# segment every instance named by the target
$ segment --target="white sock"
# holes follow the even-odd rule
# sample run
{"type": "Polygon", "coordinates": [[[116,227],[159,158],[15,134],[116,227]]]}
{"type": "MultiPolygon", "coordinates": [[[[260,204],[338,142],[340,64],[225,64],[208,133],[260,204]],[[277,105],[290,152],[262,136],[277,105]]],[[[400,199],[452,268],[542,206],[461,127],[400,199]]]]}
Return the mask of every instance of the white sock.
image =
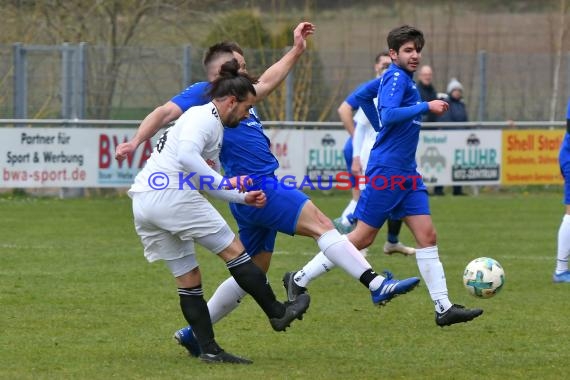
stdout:
{"type": "Polygon", "coordinates": [[[365,271],[372,269],[371,266],[350,241],[345,236],[341,235],[338,231],[333,229],[326,232],[317,239],[317,242],[321,250],[328,259],[336,265],[342,268],[353,277],[358,280],[365,271]]]}
{"type": "Polygon", "coordinates": [[[385,278],[385,277],[379,275],[373,279],[370,283],[369,285],[369,289],[370,291],[374,291],[378,289],[382,284],[385,278]]]}
{"type": "Polygon", "coordinates": [[[233,277],[228,277],[223,283],[219,285],[215,292],[208,302],[208,307],[212,324],[214,324],[230,313],[239,306],[241,299],[247,294],[237,283],[233,277]]]}
{"type": "Polygon", "coordinates": [[[348,204],[344,210],[341,215],[341,223],[346,226],[350,226],[351,224],[348,218],[349,215],[354,213],[357,204],[357,200],[352,199],[348,204]]]}
{"type": "Polygon", "coordinates": [[[570,215],[565,214],[563,218],[559,229],[558,236],[557,260],[556,267],[556,273],[559,274],[564,272],[568,270],[568,260],[570,253],[570,215]]]}
{"type": "Polygon", "coordinates": [[[329,271],[336,265],[328,259],[322,252],[320,252],[312,258],[303,268],[295,273],[294,280],[296,284],[302,287],[307,287],[310,281],[329,271]]]}
{"type": "Polygon", "coordinates": [[[436,311],[441,313],[447,311],[452,305],[449,299],[445,275],[442,263],[439,259],[438,250],[438,246],[425,247],[427,248],[416,249],[416,256],[418,268],[427,287],[431,297],[434,302],[436,311]]]}

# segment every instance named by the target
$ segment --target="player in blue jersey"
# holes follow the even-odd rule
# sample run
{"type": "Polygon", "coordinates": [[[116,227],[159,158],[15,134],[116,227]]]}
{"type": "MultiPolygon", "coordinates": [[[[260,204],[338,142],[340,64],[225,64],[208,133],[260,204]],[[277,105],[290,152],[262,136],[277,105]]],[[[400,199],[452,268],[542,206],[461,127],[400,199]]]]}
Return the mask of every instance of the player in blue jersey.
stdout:
{"type": "MultiPolygon", "coordinates": [[[[270,143],[263,131],[260,121],[254,111],[236,129],[225,129],[220,159],[227,178],[248,175],[256,179],[250,189],[264,189],[268,204],[257,213],[234,204],[229,205],[238,224],[240,239],[254,262],[266,272],[269,266],[277,232],[283,232],[291,235],[297,234],[314,238],[330,262],[342,268],[369,289],[374,305],[384,305],[397,295],[406,293],[418,285],[420,279],[415,277],[403,280],[395,280],[388,271],[385,276],[378,275],[350,242],[335,229],[331,222],[310,200],[306,194],[295,189],[284,188],[278,184],[274,172],[278,167],[278,162],[271,152],[270,143]]],[[[192,85],[162,107],[179,111],[161,116],[160,106],[143,121],[133,140],[117,148],[116,157],[120,158],[132,153],[141,142],[150,137],[161,127],[190,107],[208,102],[200,90],[208,87],[207,82],[192,85]]],[[[302,22],[294,31],[294,46],[283,58],[267,70],[259,79],[259,83],[255,85],[258,102],[280,83],[306,48],[306,37],[314,32],[314,25],[302,22]]],[[[208,303],[211,319],[214,324],[238,306],[245,293],[232,278],[228,278],[219,287],[208,303]]],[[[222,54],[220,47],[213,46],[206,54],[204,63],[211,81],[217,73],[216,66],[233,57],[237,59],[245,70],[243,55],[237,44],[230,44],[233,54],[222,54]]],[[[175,337],[194,355],[199,354],[192,345],[192,330],[188,327],[176,332],[175,337]]]]}
{"type": "MultiPolygon", "coordinates": [[[[483,313],[481,309],[469,309],[450,303],[443,267],[439,259],[435,230],[430,213],[428,193],[419,173],[415,159],[421,125],[422,114],[430,111],[440,115],[447,110],[448,104],[441,100],[422,102],[412,77],[419,64],[424,43],[423,32],[407,25],[391,30],[387,39],[392,64],[383,75],[360,88],[357,97],[361,98],[360,105],[379,134],[371,152],[366,175],[370,180],[360,197],[354,214],[358,221],[356,227],[347,237],[357,248],[362,249],[372,244],[380,228],[388,218],[403,219],[412,232],[416,240],[416,258],[419,269],[435,305],[436,325],[441,326],[470,321],[483,313]],[[378,96],[377,110],[372,100],[378,96]]],[[[293,281],[287,284],[289,291],[295,293],[298,286],[304,288],[316,273],[306,274],[302,269],[293,276],[293,281]]],[[[313,260],[323,260],[320,252],[313,260]]]]}
{"type": "Polygon", "coordinates": [[[568,263],[568,259],[570,255],[570,100],[567,107],[566,122],[566,132],[560,148],[559,157],[560,170],[564,180],[564,194],[565,214],[560,225],[558,235],[558,239],[557,258],[555,271],[553,275],[553,282],[558,283],[570,283],[570,273],[568,263]]]}
{"type": "MultiPolygon", "coordinates": [[[[354,176],[364,176],[363,167],[365,168],[368,161],[369,151],[375,140],[375,132],[371,129],[372,134],[367,132],[371,127],[366,117],[359,117],[362,111],[358,111],[357,115],[353,116],[355,111],[359,110],[358,100],[356,94],[362,84],[341,103],[338,109],[338,113],[344,127],[350,135],[344,148],[344,153],[347,164],[347,171],[351,174],[352,188],[352,198],[340,217],[333,220],[333,223],[337,229],[343,233],[348,233],[354,229],[356,222],[353,216],[357,201],[358,201],[362,184],[355,185],[354,176]],[[367,149],[367,152],[362,152],[362,149],[367,149]],[[359,123],[356,119],[360,119],[359,123]]],[[[384,253],[390,255],[394,253],[399,253],[406,256],[415,254],[415,249],[411,247],[406,246],[399,241],[399,236],[402,224],[402,220],[394,220],[388,219],[387,226],[387,240],[383,247],[384,253]]],[[[377,78],[390,66],[391,60],[388,51],[383,51],[376,56],[374,68],[377,78]]],[[[366,252],[367,248],[362,251],[366,252]]]]}

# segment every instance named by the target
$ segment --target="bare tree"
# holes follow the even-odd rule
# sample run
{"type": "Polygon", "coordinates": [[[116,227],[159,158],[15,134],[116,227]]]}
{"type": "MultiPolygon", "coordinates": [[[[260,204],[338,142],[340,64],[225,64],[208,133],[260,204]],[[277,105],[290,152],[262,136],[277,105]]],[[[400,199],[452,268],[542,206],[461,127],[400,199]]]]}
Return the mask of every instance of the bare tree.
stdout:
{"type": "Polygon", "coordinates": [[[106,118],[110,116],[118,80],[122,67],[126,61],[124,53],[127,47],[143,44],[148,40],[144,39],[164,27],[171,27],[178,25],[182,31],[190,16],[198,14],[209,8],[216,9],[226,1],[202,0],[47,0],[39,1],[30,0],[26,1],[11,1],[7,9],[9,16],[18,31],[18,35],[25,37],[16,39],[12,36],[12,41],[18,40],[27,43],[60,44],[64,42],[74,43],[85,42],[89,43],[88,92],[87,101],[89,105],[90,117],[106,118]]]}
{"type": "Polygon", "coordinates": [[[565,37],[567,28],[566,27],[565,19],[568,6],[566,0],[560,0],[560,21],[557,39],[556,44],[556,55],[553,72],[553,86],[551,99],[550,104],[550,110],[549,121],[554,121],[556,114],[556,108],[559,89],[560,67],[561,67],[562,55],[563,44],[565,37]]]}

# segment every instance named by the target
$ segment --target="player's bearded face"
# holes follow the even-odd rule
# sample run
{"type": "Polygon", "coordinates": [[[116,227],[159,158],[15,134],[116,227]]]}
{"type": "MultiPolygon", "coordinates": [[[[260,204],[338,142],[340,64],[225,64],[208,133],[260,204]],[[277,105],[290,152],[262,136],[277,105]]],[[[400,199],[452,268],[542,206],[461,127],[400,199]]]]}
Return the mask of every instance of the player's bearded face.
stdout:
{"type": "Polygon", "coordinates": [[[410,72],[415,72],[420,64],[421,57],[421,53],[417,50],[413,41],[409,41],[400,47],[399,51],[390,50],[391,57],[398,66],[403,69],[410,72]]]}
{"type": "Polygon", "coordinates": [[[227,127],[229,127],[233,128],[238,126],[241,120],[238,116],[238,115],[235,108],[228,116],[228,117],[225,123],[223,124],[227,127]]]}
{"type": "Polygon", "coordinates": [[[238,102],[234,103],[233,108],[230,112],[226,121],[224,124],[227,127],[237,127],[241,121],[249,117],[249,111],[253,106],[254,98],[252,94],[249,94],[247,99],[242,102],[238,102]]]}

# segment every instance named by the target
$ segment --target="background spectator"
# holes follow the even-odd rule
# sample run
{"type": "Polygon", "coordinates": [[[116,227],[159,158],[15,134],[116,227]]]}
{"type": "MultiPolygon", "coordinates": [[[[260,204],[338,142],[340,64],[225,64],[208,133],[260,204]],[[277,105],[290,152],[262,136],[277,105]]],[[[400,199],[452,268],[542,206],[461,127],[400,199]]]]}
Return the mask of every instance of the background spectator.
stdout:
{"type": "MultiPolygon", "coordinates": [[[[421,67],[418,73],[418,82],[416,86],[420,94],[422,100],[427,102],[438,99],[437,92],[432,84],[433,78],[433,72],[431,67],[427,65],[421,67]]],[[[437,120],[437,116],[431,112],[423,114],[422,122],[434,122],[437,120]]]]}
{"type": "MultiPolygon", "coordinates": [[[[456,78],[452,78],[447,87],[447,98],[445,99],[449,105],[449,110],[438,118],[437,121],[442,122],[467,122],[468,118],[465,104],[463,101],[463,86],[456,78]]],[[[453,186],[453,195],[465,195],[461,186],[453,186]]],[[[443,187],[437,185],[434,189],[434,194],[439,195],[444,195],[443,191],[443,187]]]]}
{"type": "Polygon", "coordinates": [[[463,101],[463,86],[456,78],[452,78],[448,84],[447,89],[447,98],[443,100],[445,100],[449,103],[449,107],[448,111],[439,117],[436,121],[445,122],[464,122],[468,121],[468,118],[465,104],[463,101]]]}

